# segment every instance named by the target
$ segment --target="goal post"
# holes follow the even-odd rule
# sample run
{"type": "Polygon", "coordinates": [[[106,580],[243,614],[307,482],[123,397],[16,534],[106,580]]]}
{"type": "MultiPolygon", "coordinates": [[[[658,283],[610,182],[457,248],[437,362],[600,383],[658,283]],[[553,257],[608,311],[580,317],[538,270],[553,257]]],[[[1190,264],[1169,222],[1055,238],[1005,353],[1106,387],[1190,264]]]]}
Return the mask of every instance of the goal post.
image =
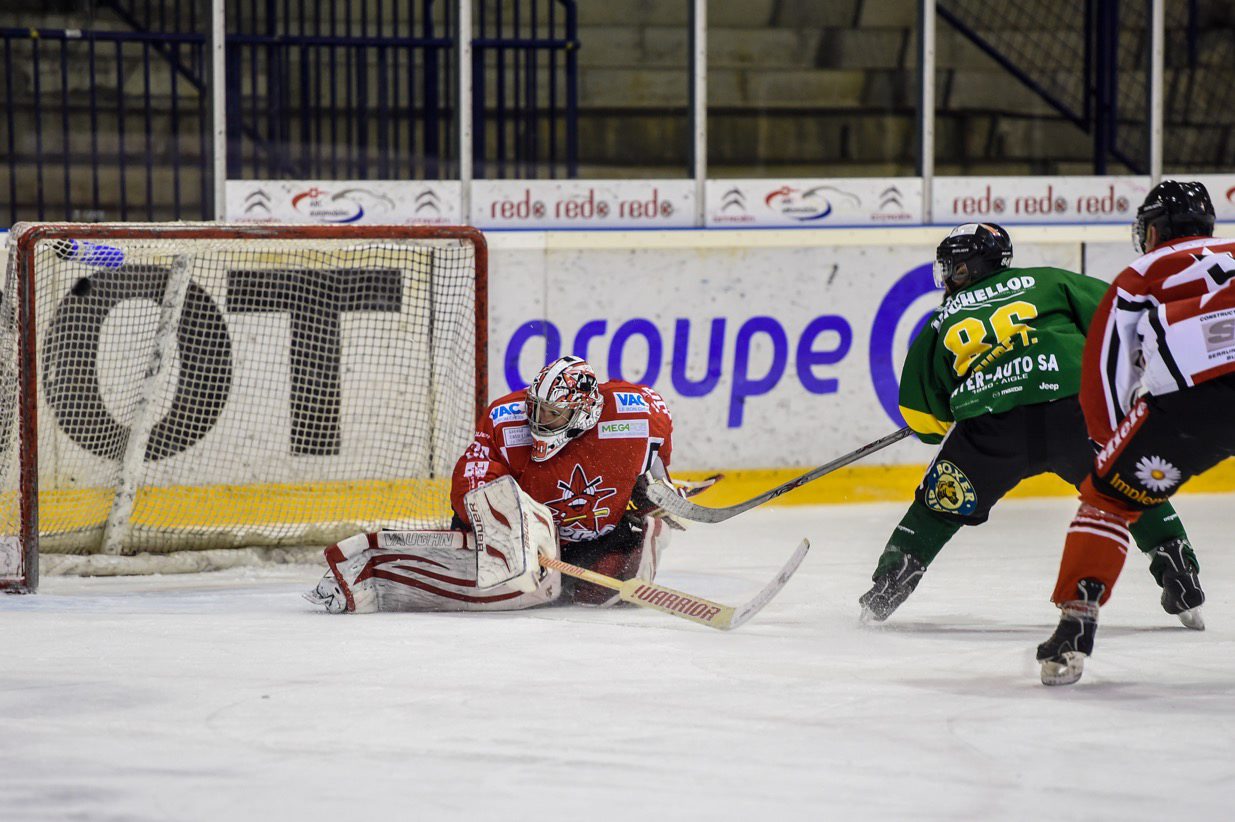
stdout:
{"type": "Polygon", "coordinates": [[[0,591],[34,591],[41,564],[79,573],[135,573],[225,567],[260,553],[323,545],[361,530],[444,527],[450,520],[449,477],[487,404],[487,251],[482,233],[466,227],[46,223],[14,225],[10,236],[0,304],[0,591]]]}

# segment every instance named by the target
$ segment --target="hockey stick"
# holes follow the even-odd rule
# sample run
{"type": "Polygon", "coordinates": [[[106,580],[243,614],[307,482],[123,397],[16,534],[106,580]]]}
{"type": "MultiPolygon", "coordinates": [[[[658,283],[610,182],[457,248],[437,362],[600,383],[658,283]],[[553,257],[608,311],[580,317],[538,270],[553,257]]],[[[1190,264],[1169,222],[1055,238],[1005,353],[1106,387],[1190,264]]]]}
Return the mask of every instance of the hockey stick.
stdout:
{"type": "Polygon", "coordinates": [[[624,581],[542,555],[539,559],[542,566],[585,581],[617,591],[621,600],[696,622],[720,630],[730,630],[739,627],[760,611],[783,587],[799,566],[809,549],[809,541],[804,539],[775,578],[750,600],[739,606],[729,606],[636,578],[624,581]]]}
{"type": "Polygon", "coordinates": [[[911,433],[911,429],[906,427],[821,466],[753,498],[728,507],[714,508],[699,505],[684,498],[666,484],[652,484],[647,491],[648,498],[670,515],[688,520],[711,523],[718,523],[758,506],[875,452],[904,438],[911,433]]]}

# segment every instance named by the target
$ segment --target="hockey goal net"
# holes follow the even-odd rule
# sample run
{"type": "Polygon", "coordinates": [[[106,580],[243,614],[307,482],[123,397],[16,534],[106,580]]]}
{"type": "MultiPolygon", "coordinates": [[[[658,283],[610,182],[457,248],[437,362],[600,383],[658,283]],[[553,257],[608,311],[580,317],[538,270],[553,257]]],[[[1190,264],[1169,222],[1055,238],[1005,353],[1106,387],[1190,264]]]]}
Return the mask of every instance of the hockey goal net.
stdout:
{"type": "Polygon", "coordinates": [[[468,228],[91,224],[18,224],[9,237],[0,316],[0,590],[33,591],[40,569],[84,573],[165,571],[231,565],[243,551],[326,544],[363,529],[443,527],[450,520],[449,476],[486,404],[486,247],[481,233],[468,228]]]}

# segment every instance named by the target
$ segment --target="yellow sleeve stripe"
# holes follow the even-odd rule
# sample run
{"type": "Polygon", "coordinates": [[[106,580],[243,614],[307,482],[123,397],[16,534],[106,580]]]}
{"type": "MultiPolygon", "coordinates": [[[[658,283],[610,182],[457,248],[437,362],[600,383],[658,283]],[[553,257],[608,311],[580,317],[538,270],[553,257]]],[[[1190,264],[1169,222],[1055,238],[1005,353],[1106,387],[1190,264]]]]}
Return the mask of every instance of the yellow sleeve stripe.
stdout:
{"type": "Polygon", "coordinates": [[[900,406],[899,410],[910,428],[919,434],[932,435],[945,435],[951,426],[951,423],[942,421],[930,414],[900,406]]]}

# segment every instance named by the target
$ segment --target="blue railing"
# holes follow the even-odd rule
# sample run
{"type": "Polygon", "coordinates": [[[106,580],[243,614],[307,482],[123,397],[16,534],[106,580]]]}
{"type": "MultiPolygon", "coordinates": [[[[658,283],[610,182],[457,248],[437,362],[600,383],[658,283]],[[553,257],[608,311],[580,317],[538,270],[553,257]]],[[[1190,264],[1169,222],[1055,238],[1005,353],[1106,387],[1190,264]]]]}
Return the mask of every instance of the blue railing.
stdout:
{"type": "Polygon", "coordinates": [[[208,208],[204,170],[210,154],[205,100],[185,75],[154,55],[159,48],[202,73],[205,40],[204,36],[124,32],[0,28],[0,151],[5,152],[0,167],[7,177],[8,213],[0,212],[0,219],[175,219],[204,216],[208,208]]]}
{"type": "Polygon", "coordinates": [[[253,3],[228,15],[227,86],[229,133],[228,174],[234,178],[431,179],[457,174],[451,139],[454,127],[454,30],[451,3],[388,4],[378,1],[373,7],[362,1],[354,14],[349,3],[289,9],[273,2],[253,3]]]}
{"type": "MultiPolygon", "coordinates": [[[[195,0],[105,0],[100,5],[118,30],[0,29],[0,168],[9,208],[0,207],[0,222],[34,218],[155,220],[211,217],[208,176],[210,160],[205,21],[195,0]]],[[[455,10],[454,0],[256,0],[229,5],[225,43],[229,178],[434,179],[457,176],[455,10]]],[[[474,169],[477,176],[561,177],[578,174],[577,17],[573,0],[506,0],[479,4],[473,40],[474,169]]]]}
{"type": "Polygon", "coordinates": [[[477,177],[507,178],[576,177],[578,172],[578,69],[577,10],[574,2],[547,0],[542,21],[537,0],[525,3],[497,4],[491,10],[482,2],[477,17],[477,37],[473,39],[473,107],[475,132],[484,138],[475,140],[473,157],[477,177]],[[494,147],[491,155],[487,152],[491,140],[494,147]]]}

